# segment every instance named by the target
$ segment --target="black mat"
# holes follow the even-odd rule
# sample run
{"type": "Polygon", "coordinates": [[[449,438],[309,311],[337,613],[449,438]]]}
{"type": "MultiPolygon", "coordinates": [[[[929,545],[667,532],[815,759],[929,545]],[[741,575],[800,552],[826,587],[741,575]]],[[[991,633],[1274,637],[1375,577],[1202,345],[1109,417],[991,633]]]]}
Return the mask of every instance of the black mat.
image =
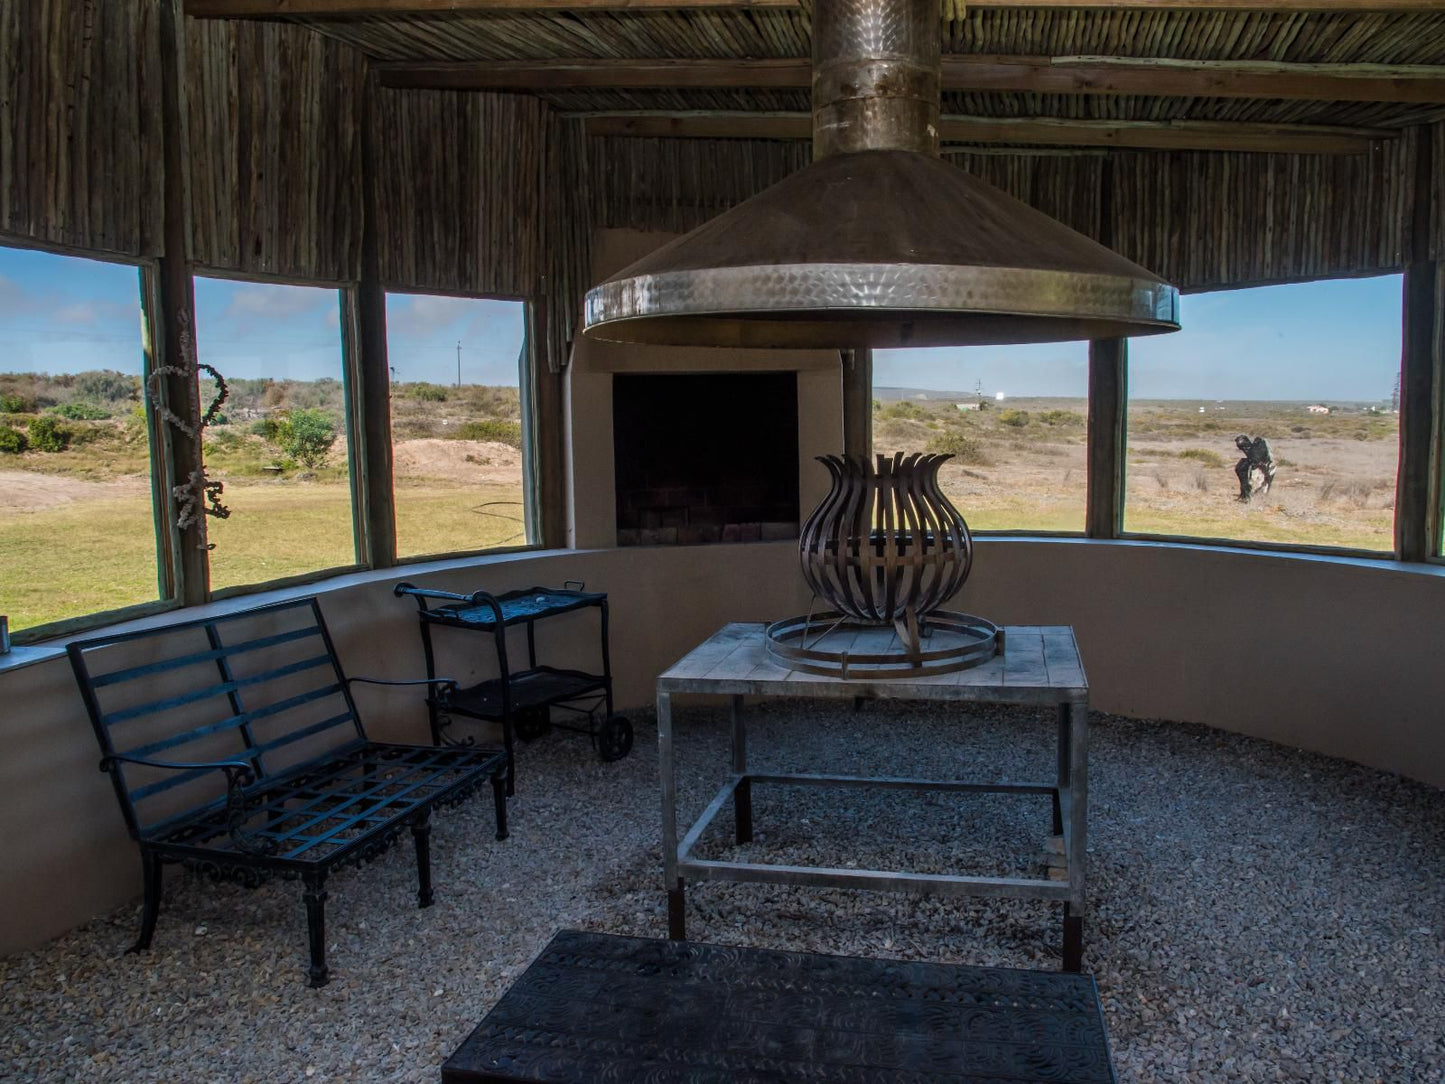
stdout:
{"type": "Polygon", "coordinates": [[[739,1084],[788,1081],[857,1082],[1057,1082],[1110,1084],[1114,1077],[1095,983],[1083,975],[829,956],[622,937],[566,930],[559,933],[442,1068],[442,1084],[513,1081],[739,1084]]]}

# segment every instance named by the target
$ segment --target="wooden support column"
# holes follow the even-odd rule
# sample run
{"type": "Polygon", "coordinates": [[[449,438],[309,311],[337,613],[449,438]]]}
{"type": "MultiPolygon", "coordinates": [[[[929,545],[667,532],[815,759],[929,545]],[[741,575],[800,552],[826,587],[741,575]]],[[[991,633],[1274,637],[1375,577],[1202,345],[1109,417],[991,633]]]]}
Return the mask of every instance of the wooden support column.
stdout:
{"type": "Polygon", "coordinates": [[[1125,476],[1125,451],[1127,404],[1127,364],[1128,342],[1126,338],[1091,341],[1089,349],[1089,383],[1088,387],[1086,537],[1107,539],[1118,537],[1122,530],[1125,476]]]}
{"type": "Polygon", "coordinates": [[[1395,547],[1398,560],[1420,561],[1439,553],[1440,488],[1434,461],[1442,419],[1439,413],[1441,374],[1441,271],[1439,262],[1431,259],[1430,244],[1431,211],[1435,168],[1430,127],[1415,128],[1417,155],[1411,235],[1411,256],[1404,275],[1399,434],[1399,457],[1395,521],[1395,547]]]}
{"type": "Polygon", "coordinates": [[[872,456],[872,414],[873,356],[870,347],[843,352],[842,363],[844,451],[846,455],[866,457],[872,456]]]}
{"type": "Polygon", "coordinates": [[[353,371],[359,384],[357,427],[362,436],[359,488],[365,544],[361,559],[372,568],[395,566],[397,555],[394,502],[389,360],[387,351],[386,298],[380,268],[379,236],[378,117],[376,79],[369,73],[365,85],[359,138],[362,191],[362,224],[360,278],[356,289],[355,356],[353,371]]]}
{"type": "MultiPolygon", "coordinates": [[[[1123,528],[1127,416],[1127,378],[1128,338],[1090,341],[1089,354],[1086,471],[1087,479],[1085,537],[1110,539],[1119,537],[1123,528]]],[[[1112,248],[1114,223],[1112,161],[1105,161],[1101,168],[1099,242],[1112,248]]]]}
{"type": "MultiPolygon", "coordinates": [[[[190,213],[185,84],[184,24],[180,0],[162,0],[159,7],[161,170],[164,191],[161,248],[156,277],[158,365],[180,371],[167,373],[161,387],[165,407],[194,427],[199,425],[202,414],[194,366],[196,345],[193,280],[190,259],[190,213]]],[[[200,515],[183,532],[176,527],[181,505],[173,492],[168,492],[165,507],[173,545],[173,574],[177,600],[183,605],[199,605],[209,598],[209,561],[206,516],[200,515]]],[[[168,484],[173,486],[186,484],[202,466],[199,444],[171,426],[165,426],[168,484]]]]}
{"type": "Polygon", "coordinates": [[[565,421],[563,386],[566,358],[549,357],[546,329],[548,306],[540,293],[529,307],[529,335],[532,343],[530,383],[532,390],[533,460],[532,469],[536,523],[529,541],[550,548],[564,548],[567,544],[565,421]]]}

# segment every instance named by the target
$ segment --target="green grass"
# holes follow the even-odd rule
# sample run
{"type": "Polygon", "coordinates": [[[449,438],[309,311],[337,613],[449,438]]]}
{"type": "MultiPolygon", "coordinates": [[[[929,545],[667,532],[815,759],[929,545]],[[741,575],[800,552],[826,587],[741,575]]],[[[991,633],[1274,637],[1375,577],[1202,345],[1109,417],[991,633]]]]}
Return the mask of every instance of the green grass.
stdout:
{"type": "MultiPolygon", "coordinates": [[[[33,513],[13,513],[0,517],[0,612],[8,613],[13,631],[157,599],[153,527],[148,499],[100,499],[33,513]]],[[[348,486],[329,482],[243,483],[228,483],[225,499],[233,511],[232,519],[209,521],[213,589],[254,584],[355,563],[348,486]]],[[[521,483],[514,486],[489,485],[466,489],[436,487],[398,488],[397,537],[403,557],[521,544],[521,483]]]]}

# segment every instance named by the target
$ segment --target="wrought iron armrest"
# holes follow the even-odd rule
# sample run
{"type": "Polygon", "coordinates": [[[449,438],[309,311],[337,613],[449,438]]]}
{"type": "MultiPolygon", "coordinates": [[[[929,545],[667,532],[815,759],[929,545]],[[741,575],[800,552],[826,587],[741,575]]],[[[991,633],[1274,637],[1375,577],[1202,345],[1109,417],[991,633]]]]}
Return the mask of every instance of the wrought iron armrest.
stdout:
{"type": "Polygon", "coordinates": [[[458,690],[459,685],[456,680],[448,678],[437,678],[398,680],[378,679],[363,677],[350,677],[346,679],[346,685],[356,682],[379,685],[396,686],[437,685],[441,696],[446,697],[458,690]]]}
{"type": "Polygon", "coordinates": [[[149,767],[178,770],[218,770],[225,773],[227,782],[226,802],[227,831],[237,848],[244,853],[254,855],[269,855],[276,851],[277,845],[274,840],[256,835],[245,828],[248,811],[244,791],[255,779],[255,772],[251,765],[242,761],[190,762],[161,761],[122,754],[110,754],[103,758],[100,765],[102,771],[111,772],[118,762],[131,763],[149,767]]]}
{"type": "Polygon", "coordinates": [[[228,782],[228,790],[233,787],[245,787],[255,780],[253,767],[245,761],[183,762],[163,761],[117,753],[105,756],[100,763],[100,771],[111,772],[118,762],[131,763],[149,767],[179,770],[219,770],[225,772],[228,782]]]}

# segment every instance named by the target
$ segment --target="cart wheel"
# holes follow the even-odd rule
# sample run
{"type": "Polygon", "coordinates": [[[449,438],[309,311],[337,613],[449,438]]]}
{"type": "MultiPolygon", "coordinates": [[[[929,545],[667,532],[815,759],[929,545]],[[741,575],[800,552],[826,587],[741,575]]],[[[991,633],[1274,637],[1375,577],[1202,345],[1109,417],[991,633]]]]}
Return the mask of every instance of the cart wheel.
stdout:
{"type": "Polygon", "coordinates": [[[548,709],[544,707],[525,708],[517,713],[514,719],[515,734],[523,741],[530,742],[542,737],[550,728],[550,718],[548,709]]]}
{"type": "Polygon", "coordinates": [[[612,716],[605,719],[599,726],[596,732],[596,744],[601,761],[612,762],[624,758],[631,750],[634,737],[632,724],[625,716],[612,716]]]}

